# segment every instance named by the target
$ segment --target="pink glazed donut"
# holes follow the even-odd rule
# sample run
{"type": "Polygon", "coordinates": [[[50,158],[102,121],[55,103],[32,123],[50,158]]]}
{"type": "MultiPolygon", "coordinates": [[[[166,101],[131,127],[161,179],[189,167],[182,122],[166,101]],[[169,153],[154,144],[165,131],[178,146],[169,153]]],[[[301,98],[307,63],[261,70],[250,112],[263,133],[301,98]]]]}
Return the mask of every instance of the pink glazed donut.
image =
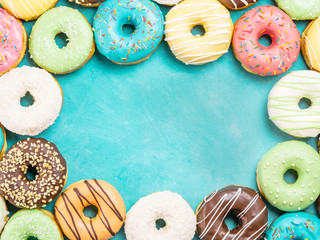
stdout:
{"type": "Polygon", "coordinates": [[[287,14],[276,7],[272,6],[259,6],[245,13],[236,23],[233,38],[233,50],[236,57],[242,64],[243,67],[249,72],[263,76],[276,75],[280,74],[288,70],[296,60],[299,54],[300,48],[300,35],[294,23],[287,14]],[[259,43],[259,38],[264,35],[268,35],[272,39],[271,46],[266,47],[259,43]]]}

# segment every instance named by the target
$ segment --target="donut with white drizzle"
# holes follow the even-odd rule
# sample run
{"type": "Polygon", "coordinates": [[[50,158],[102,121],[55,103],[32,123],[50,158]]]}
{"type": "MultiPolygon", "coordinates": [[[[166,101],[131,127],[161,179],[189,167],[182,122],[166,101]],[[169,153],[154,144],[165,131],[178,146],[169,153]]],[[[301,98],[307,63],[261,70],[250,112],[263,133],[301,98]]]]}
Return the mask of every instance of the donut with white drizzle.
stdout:
{"type": "Polygon", "coordinates": [[[259,1],[257,0],[219,0],[224,6],[232,10],[239,10],[244,9],[249,7],[259,1]]]}
{"type": "Polygon", "coordinates": [[[268,214],[265,203],[256,191],[252,189],[242,186],[232,185],[214,192],[205,198],[199,206],[196,212],[197,216],[197,232],[199,235],[200,239],[209,240],[213,239],[216,240],[230,240],[249,239],[251,240],[262,239],[264,233],[267,227],[268,221],[268,214]],[[239,223],[237,227],[231,230],[229,230],[224,220],[232,214],[237,216],[239,223]]]}

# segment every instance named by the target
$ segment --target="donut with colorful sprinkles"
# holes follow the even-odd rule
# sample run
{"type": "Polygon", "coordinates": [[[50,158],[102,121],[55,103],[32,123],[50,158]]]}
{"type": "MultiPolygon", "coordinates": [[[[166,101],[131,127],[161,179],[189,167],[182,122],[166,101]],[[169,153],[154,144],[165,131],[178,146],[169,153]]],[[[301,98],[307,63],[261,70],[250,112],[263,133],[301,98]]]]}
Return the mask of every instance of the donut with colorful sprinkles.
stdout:
{"type": "Polygon", "coordinates": [[[162,13],[158,5],[148,0],[120,0],[118,1],[107,1],[101,4],[94,18],[93,26],[96,44],[99,52],[113,62],[119,64],[134,64],[139,63],[149,58],[159,45],[163,37],[164,27],[164,21],[162,13]],[[130,34],[122,29],[130,24],[133,31],[130,34]]]}
{"type": "Polygon", "coordinates": [[[298,239],[305,240],[316,240],[320,239],[320,219],[306,212],[296,212],[294,213],[286,213],[274,220],[274,221],[268,230],[266,234],[265,240],[272,240],[276,239],[279,240],[300,240],[298,239]]]}
{"type": "Polygon", "coordinates": [[[300,51],[300,34],[291,18],[284,12],[274,6],[260,6],[250,10],[246,13],[236,22],[232,45],[235,56],[246,70],[251,73],[263,76],[278,75],[288,70],[297,59],[300,51]],[[271,45],[266,47],[259,42],[259,38],[267,34],[271,39],[271,45]]]}

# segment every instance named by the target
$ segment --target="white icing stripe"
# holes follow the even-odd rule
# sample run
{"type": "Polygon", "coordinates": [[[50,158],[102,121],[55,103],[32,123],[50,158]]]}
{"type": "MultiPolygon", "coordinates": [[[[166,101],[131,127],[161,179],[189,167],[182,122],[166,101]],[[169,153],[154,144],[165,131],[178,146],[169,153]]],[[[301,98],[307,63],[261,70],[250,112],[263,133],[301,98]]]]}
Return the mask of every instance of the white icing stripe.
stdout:
{"type": "Polygon", "coordinates": [[[9,6],[13,14],[17,16],[17,17],[21,17],[20,13],[19,12],[15,7],[11,0],[4,0],[9,6]]]}
{"type": "Polygon", "coordinates": [[[247,206],[242,212],[238,214],[238,218],[240,218],[247,213],[249,209],[253,206],[258,199],[259,197],[258,193],[251,201],[247,206]]]}
{"type": "Polygon", "coordinates": [[[18,0],[15,1],[19,1],[23,6],[26,11],[31,15],[33,15],[23,2],[24,1],[18,0]]]}

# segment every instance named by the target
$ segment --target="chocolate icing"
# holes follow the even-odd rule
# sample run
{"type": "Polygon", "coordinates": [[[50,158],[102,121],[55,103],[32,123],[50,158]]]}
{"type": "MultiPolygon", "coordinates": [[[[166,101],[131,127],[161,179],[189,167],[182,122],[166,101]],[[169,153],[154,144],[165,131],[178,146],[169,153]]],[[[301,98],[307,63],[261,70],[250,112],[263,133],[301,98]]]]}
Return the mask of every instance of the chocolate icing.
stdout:
{"type": "Polygon", "coordinates": [[[268,223],[268,215],[265,203],[264,202],[257,192],[252,189],[245,187],[232,185],[214,192],[205,198],[198,208],[197,215],[197,231],[201,239],[208,240],[214,239],[217,240],[226,240],[239,239],[244,240],[248,239],[253,240],[262,239],[268,223]],[[224,221],[231,213],[237,216],[240,225],[230,231],[224,221]]]}
{"type": "Polygon", "coordinates": [[[238,9],[242,9],[248,7],[257,2],[259,1],[257,0],[219,0],[224,6],[230,9],[234,10],[238,9]]]}
{"type": "Polygon", "coordinates": [[[43,207],[54,199],[62,190],[65,184],[67,173],[66,161],[57,149],[56,145],[42,138],[28,138],[21,141],[9,149],[0,162],[0,194],[12,204],[20,208],[34,208],[43,207]],[[27,178],[26,174],[29,166],[36,167],[38,173],[36,176],[34,181],[27,178]]]}
{"type": "Polygon", "coordinates": [[[81,5],[88,6],[97,6],[106,0],[69,0],[70,2],[74,2],[81,5]]]}

